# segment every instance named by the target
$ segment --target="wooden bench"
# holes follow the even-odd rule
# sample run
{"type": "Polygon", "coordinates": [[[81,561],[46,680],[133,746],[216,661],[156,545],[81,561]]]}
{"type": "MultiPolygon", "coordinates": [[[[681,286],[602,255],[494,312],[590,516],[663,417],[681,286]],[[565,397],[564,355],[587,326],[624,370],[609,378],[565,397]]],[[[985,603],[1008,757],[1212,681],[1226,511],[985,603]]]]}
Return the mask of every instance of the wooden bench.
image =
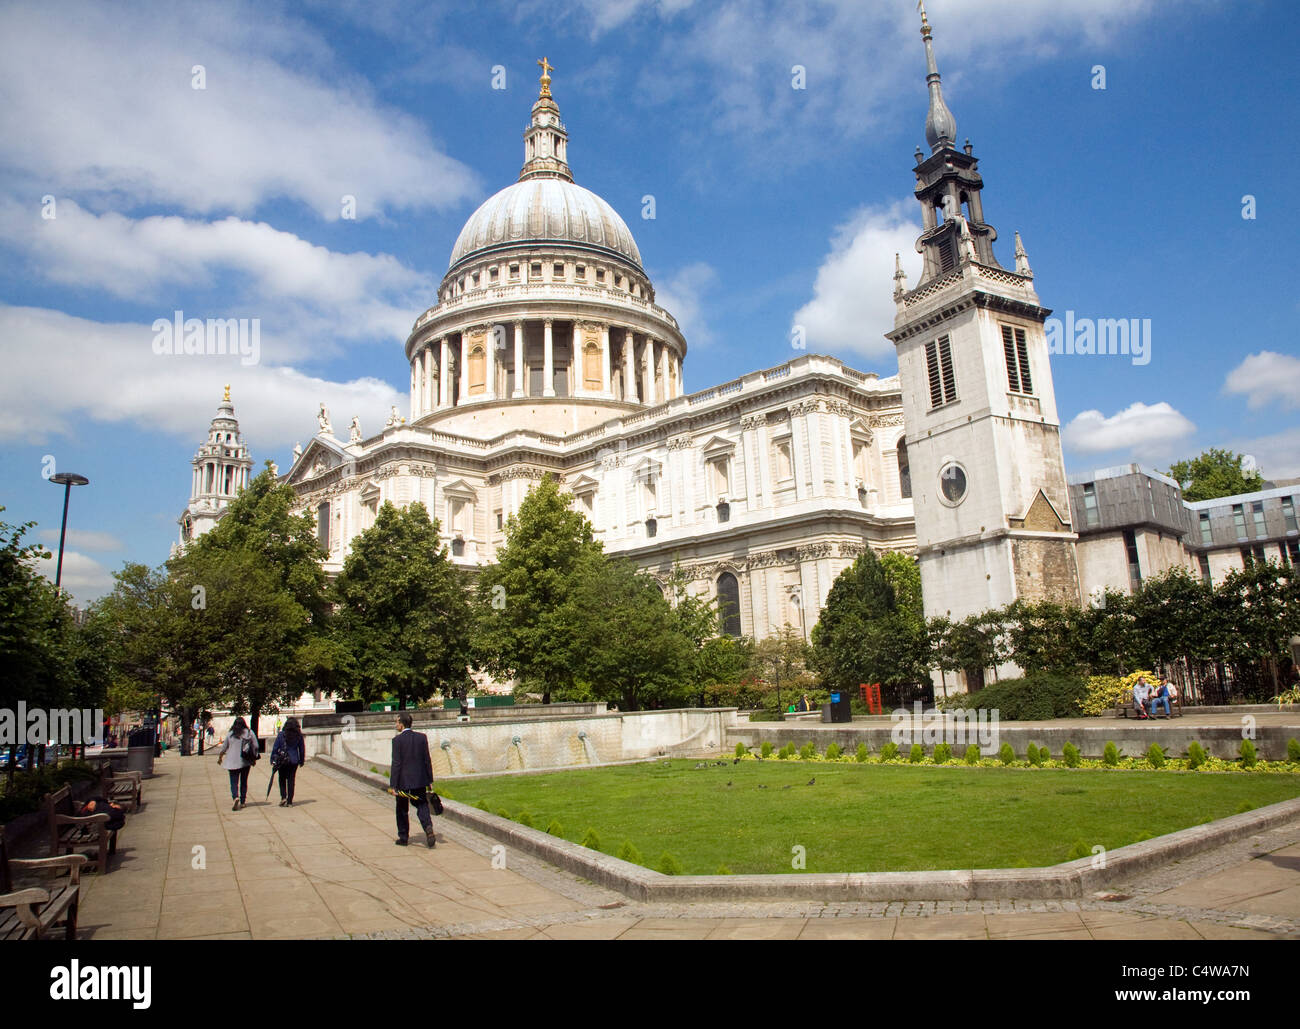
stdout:
{"type": "MultiPolygon", "coordinates": [[[[1132,689],[1126,689],[1116,707],[1116,716],[1121,717],[1138,717],[1134,704],[1132,689]]],[[[1182,707],[1182,694],[1180,690],[1179,696],[1169,699],[1169,716],[1164,715],[1162,704],[1159,712],[1148,716],[1152,718],[1181,717],[1183,714],[1182,707]]],[[[1148,702],[1148,707],[1153,707],[1153,697],[1148,702]]]]}
{"type": "Polygon", "coordinates": [[[38,859],[8,859],[3,828],[0,825],[0,940],[17,939],[41,939],[62,922],[66,940],[75,940],[80,886],[79,880],[81,868],[89,859],[80,854],[38,859]],[[15,890],[12,876],[16,872],[33,872],[56,871],[66,868],[70,874],[67,883],[49,888],[31,887],[15,890]]]}
{"type": "Polygon", "coordinates": [[[97,873],[106,874],[109,869],[108,858],[116,852],[117,831],[108,829],[109,813],[98,813],[87,816],[75,816],[70,786],[66,785],[54,793],[45,795],[44,801],[48,822],[50,857],[83,852],[92,858],[97,873]]]}
{"type": "Polygon", "coordinates": [[[139,771],[115,771],[107,762],[101,769],[101,795],[130,812],[137,810],[142,805],[142,782],[143,774],[139,771]]]}

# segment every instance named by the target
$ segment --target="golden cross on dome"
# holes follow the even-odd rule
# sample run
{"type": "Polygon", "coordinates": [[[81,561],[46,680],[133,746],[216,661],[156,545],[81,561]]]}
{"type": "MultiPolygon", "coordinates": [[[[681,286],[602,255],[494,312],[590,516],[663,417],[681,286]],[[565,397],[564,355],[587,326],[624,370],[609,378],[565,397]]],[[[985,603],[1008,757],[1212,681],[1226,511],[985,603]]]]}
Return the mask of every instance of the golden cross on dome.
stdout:
{"type": "Polygon", "coordinates": [[[230,402],[230,384],[225,384],[224,389],[224,393],[223,402],[230,402]]]}
{"type": "Polygon", "coordinates": [[[550,81],[551,83],[550,71],[554,70],[553,66],[549,65],[548,59],[544,56],[542,59],[536,62],[544,70],[540,80],[541,88],[540,93],[540,97],[550,97],[550,81]]]}

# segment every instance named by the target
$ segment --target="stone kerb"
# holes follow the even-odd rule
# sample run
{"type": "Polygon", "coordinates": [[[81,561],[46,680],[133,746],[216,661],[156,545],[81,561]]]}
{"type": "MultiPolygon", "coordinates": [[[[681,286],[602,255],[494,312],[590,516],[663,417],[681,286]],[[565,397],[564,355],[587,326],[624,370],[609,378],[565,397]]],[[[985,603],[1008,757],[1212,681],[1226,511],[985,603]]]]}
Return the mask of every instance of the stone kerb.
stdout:
{"type": "MultiPolygon", "coordinates": [[[[1300,799],[1294,799],[1106,852],[1103,859],[1088,857],[1054,866],[1034,868],[917,871],[909,872],[708,876],[668,876],[552,836],[489,813],[450,800],[444,801],[445,817],[554,866],[640,901],[677,901],[799,899],[834,901],[956,901],[1022,899],[1079,899],[1111,882],[1152,870],[1174,861],[1300,819],[1300,799]]],[[[384,778],[323,758],[327,765],[370,785],[387,789],[384,778]]]]}

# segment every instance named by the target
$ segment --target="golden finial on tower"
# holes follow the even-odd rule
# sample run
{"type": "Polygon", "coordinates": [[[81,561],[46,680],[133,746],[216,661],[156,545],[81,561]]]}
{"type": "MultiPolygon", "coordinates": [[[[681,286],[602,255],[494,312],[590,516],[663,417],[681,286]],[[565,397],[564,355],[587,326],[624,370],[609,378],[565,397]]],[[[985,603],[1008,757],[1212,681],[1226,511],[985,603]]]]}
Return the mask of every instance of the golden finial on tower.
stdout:
{"type": "Polygon", "coordinates": [[[224,389],[224,393],[223,402],[230,402],[230,384],[225,384],[224,389]]]}
{"type": "Polygon", "coordinates": [[[548,60],[545,56],[536,63],[543,69],[543,73],[540,79],[540,91],[539,98],[548,98],[551,96],[550,89],[551,78],[549,72],[555,69],[549,64],[548,60]]]}

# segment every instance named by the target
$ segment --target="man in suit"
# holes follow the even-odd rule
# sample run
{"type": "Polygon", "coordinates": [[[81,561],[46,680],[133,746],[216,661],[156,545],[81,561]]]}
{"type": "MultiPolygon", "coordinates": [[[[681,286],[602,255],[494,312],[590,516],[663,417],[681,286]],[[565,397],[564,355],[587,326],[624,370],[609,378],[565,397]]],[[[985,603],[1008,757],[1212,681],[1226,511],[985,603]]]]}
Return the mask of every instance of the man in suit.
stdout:
{"type": "Polygon", "coordinates": [[[409,826],[409,805],[413,796],[419,822],[425,832],[428,848],[435,847],[435,837],[429,807],[427,792],[433,781],[430,753],[426,735],[411,730],[412,716],[404,711],[399,714],[396,725],[397,734],[392,742],[392,749],[389,792],[396,795],[397,845],[408,846],[409,826]]]}

